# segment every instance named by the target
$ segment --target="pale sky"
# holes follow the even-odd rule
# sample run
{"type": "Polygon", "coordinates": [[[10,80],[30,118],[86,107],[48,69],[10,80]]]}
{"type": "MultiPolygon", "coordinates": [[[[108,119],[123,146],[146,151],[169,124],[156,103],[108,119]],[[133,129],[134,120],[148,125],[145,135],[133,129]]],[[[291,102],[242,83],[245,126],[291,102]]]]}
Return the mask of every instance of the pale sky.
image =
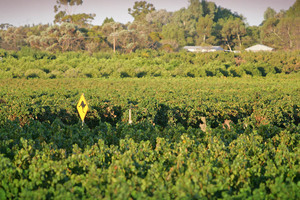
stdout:
{"type": "MultiPolygon", "coordinates": [[[[5,23],[9,23],[15,26],[44,24],[53,23],[55,14],[53,8],[56,3],[56,0],[0,0],[0,24],[5,23]]],[[[277,11],[286,10],[296,2],[296,0],[208,0],[214,2],[219,6],[229,9],[233,12],[238,12],[236,13],[241,14],[246,18],[249,25],[259,25],[263,20],[263,14],[268,7],[270,7],[277,11]]],[[[115,21],[123,23],[132,22],[133,18],[128,13],[128,8],[132,8],[135,1],[141,1],[139,0],[83,0],[83,6],[76,6],[74,13],[94,13],[96,16],[92,23],[95,25],[101,25],[103,21],[106,17],[112,17],[115,21]]],[[[145,0],[149,3],[152,3],[157,10],[161,9],[165,9],[168,11],[176,11],[189,5],[188,0],[145,0]]]]}

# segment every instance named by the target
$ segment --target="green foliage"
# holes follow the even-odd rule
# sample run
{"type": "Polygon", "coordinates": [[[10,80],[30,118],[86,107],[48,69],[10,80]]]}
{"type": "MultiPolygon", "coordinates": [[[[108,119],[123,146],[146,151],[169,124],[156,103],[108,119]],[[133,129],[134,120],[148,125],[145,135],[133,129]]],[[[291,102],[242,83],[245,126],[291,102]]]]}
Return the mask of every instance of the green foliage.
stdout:
{"type": "Polygon", "coordinates": [[[94,26],[90,24],[96,14],[72,13],[70,7],[83,4],[83,0],[62,1],[58,0],[55,9],[55,22],[60,24],[17,27],[11,27],[5,24],[0,32],[0,42],[1,48],[12,50],[19,50],[23,47],[28,47],[45,50],[53,52],[60,51],[76,51],[87,50],[90,54],[101,51],[103,52],[114,51],[125,52],[129,53],[133,51],[150,48],[155,50],[162,49],[171,52],[180,50],[183,46],[190,45],[218,45],[229,50],[241,50],[258,43],[262,43],[278,50],[299,50],[300,33],[298,27],[300,20],[298,13],[299,1],[296,1],[294,5],[287,11],[282,10],[278,14],[272,8],[268,8],[265,12],[265,19],[260,26],[247,26],[244,17],[225,8],[218,6],[214,3],[203,0],[191,0],[187,7],[174,12],[168,12],[165,10],[160,10],[156,11],[153,5],[144,1],[139,1],[135,2],[133,8],[129,8],[129,13],[136,19],[131,23],[123,24],[116,22],[111,18],[106,18],[101,26],[94,26]]]}
{"type": "Polygon", "coordinates": [[[276,11],[273,9],[269,7],[268,7],[266,11],[264,13],[264,20],[267,20],[271,18],[275,18],[276,14],[276,11]]]}
{"type": "MultiPolygon", "coordinates": [[[[299,49],[297,26],[299,19],[295,15],[299,1],[286,13],[271,14],[261,27],[246,28],[240,16],[211,2],[191,0],[189,6],[173,13],[163,11],[151,12],[155,9],[144,1],[136,2],[131,14],[136,14],[136,22],[126,25],[112,22],[109,18],[102,26],[80,28],[72,24],[64,24],[60,26],[10,27],[6,30],[1,30],[1,47],[18,51],[0,50],[0,199],[247,199],[300,199],[300,151],[299,146],[300,118],[299,51],[261,53],[243,52],[238,54],[221,52],[199,54],[184,52],[168,53],[178,50],[182,45],[200,43],[221,44],[222,36],[232,50],[259,40],[260,33],[263,41],[284,49],[299,49]],[[81,92],[85,94],[89,108],[84,125],[80,122],[76,107],[81,92]],[[115,45],[117,50],[131,54],[111,53],[107,50],[115,45]],[[130,107],[133,124],[128,124],[130,107]],[[148,47],[162,51],[147,50],[148,47]],[[79,52],[88,49],[88,53],[79,52]]],[[[93,19],[88,15],[68,15],[60,6],[81,5],[82,1],[64,1],[57,1],[57,19],[76,20],[85,26],[84,18],[93,19]]]]}
{"type": "Polygon", "coordinates": [[[145,18],[147,14],[152,12],[156,10],[155,9],[154,5],[145,1],[136,1],[132,9],[130,8],[128,9],[128,13],[137,21],[141,21],[145,20],[145,18]]]}
{"type": "Polygon", "coordinates": [[[54,8],[55,14],[56,12],[54,23],[70,23],[78,25],[82,27],[86,27],[89,23],[90,21],[94,19],[95,15],[96,14],[84,14],[86,13],[75,14],[70,12],[70,7],[75,6],[75,5],[78,6],[83,4],[83,0],[57,0],[55,5],[54,8]]]}
{"type": "Polygon", "coordinates": [[[299,44],[300,46],[299,39],[299,29],[297,29],[298,25],[300,21],[299,12],[299,6],[300,4],[298,0],[286,11],[282,11],[276,14],[274,10],[270,8],[267,9],[265,13],[266,17],[262,24],[261,31],[261,38],[264,43],[268,45],[272,45],[278,49],[291,49],[289,50],[299,49],[299,44]]]}
{"type": "Polygon", "coordinates": [[[166,44],[160,48],[164,51],[142,50],[129,54],[95,53],[91,55],[87,53],[72,52],[60,53],[52,53],[25,48],[17,52],[7,51],[1,50],[2,60],[0,63],[0,78],[61,78],[65,77],[72,78],[97,78],[104,77],[108,78],[127,77],[155,77],[159,76],[164,77],[184,77],[188,76],[193,77],[220,76],[228,77],[259,76],[266,76],[278,74],[284,74],[297,73],[299,70],[299,59],[298,52],[282,52],[258,53],[244,52],[237,54],[221,52],[211,53],[188,53],[183,51],[178,53],[166,53],[174,50],[171,46],[166,44]]]}
{"type": "Polygon", "coordinates": [[[293,6],[292,6],[287,10],[286,15],[289,17],[296,18],[300,17],[299,11],[300,9],[300,1],[298,0],[296,0],[296,1],[293,6]]]}
{"type": "MultiPolygon", "coordinates": [[[[176,79],[89,79],[31,80],[9,79],[0,81],[0,111],[0,199],[35,199],[39,198],[50,199],[68,198],[73,199],[127,199],[131,198],[162,199],[196,198],[211,199],[223,198],[276,199],[296,199],[300,197],[299,161],[300,156],[299,145],[300,118],[299,91],[299,77],[291,75],[279,78],[275,77],[238,79],[234,78],[176,79]],[[85,120],[86,124],[82,126],[76,112],[76,105],[81,92],[84,92],[90,109],[85,120]],[[128,109],[131,104],[134,124],[127,124],[128,109]],[[198,127],[203,124],[207,125],[206,130],[198,127]]],[[[164,59],[173,58],[167,54],[164,59]]]]}

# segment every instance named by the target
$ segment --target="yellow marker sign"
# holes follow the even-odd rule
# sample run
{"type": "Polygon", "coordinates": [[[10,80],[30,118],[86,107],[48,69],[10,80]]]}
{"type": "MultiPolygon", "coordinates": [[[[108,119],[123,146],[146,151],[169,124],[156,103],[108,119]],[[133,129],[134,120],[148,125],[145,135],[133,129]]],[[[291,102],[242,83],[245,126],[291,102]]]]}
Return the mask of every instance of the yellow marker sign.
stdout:
{"type": "Polygon", "coordinates": [[[79,101],[77,105],[77,109],[79,114],[82,121],[84,121],[84,119],[88,110],[88,106],[86,101],[84,97],[84,94],[82,94],[79,101]]]}

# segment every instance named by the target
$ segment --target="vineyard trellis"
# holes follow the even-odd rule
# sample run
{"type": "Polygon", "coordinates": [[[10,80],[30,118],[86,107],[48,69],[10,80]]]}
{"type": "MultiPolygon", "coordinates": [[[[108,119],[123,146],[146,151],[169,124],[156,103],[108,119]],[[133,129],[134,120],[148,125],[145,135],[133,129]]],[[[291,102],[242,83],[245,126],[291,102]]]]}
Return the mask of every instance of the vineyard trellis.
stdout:
{"type": "Polygon", "coordinates": [[[87,198],[96,199],[185,199],[202,198],[211,199],[224,198],[279,199],[296,199],[300,198],[299,149],[300,116],[299,93],[299,78],[296,74],[278,77],[237,79],[233,78],[222,79],[218,78],[124,79],[0,79],[0,112],[0,198],[5,199],[41,198],[46,199],[68,198],[77,199],[87,198]],[[82,128],[76,109],[78,98],[83,91],[88,100],[90,109],[85,121],[86,123],[82,128]],[[128,108],[132,105],[132,124],[128,124],[128,108]]]}

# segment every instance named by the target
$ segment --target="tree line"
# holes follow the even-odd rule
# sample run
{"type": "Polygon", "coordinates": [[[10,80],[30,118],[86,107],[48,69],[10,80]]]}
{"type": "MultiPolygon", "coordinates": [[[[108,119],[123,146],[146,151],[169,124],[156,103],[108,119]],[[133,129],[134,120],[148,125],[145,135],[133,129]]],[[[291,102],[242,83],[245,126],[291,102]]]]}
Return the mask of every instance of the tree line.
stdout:
{"type": "Polygon", "coordinates": [[[174,12],[169,12],[165,10],[156,10],[153,4],[143,1],[138,1],[134,3],[133,7],[128,9],[128,13],[134,18],[133,22],[128,22],[126,25],[116,21],[112,18],[106,18],[102,25],[92,25],[91,23],[96,15],[83,13],[76,14],[72,13],[72,7],[83,4],[83,0],[57,0],[57,4],[54,8],[55,14],[54,25],[44,24],[15,27],[6,23],[0,25],[0,47],[4,49],[18,50],[23,47],[28,47],[45,51],[57,52],[76,51],[87,51],[91,53],[102,51],[116,51],[129,53],[141,49],[147,49],[164,50],[170,52],[176,51],[187,45],[193,46],[198,45],[206,46],[215,45],[221,46],[225,49],[230,50],[242,50],[254,44],[261,43],[272,47],[278,50],[300,50],[300,0],[296,0],[293,6],[287,10],[278,12],[269,7],[264,14],[264,20],[260,26],[251,26],[247,25],[246,20],[243,16],[233,12],[226,8],[221,7],[212,2],[208,2],[204,0],[189,0],[189,5],[186,7],[174,12]]]}

